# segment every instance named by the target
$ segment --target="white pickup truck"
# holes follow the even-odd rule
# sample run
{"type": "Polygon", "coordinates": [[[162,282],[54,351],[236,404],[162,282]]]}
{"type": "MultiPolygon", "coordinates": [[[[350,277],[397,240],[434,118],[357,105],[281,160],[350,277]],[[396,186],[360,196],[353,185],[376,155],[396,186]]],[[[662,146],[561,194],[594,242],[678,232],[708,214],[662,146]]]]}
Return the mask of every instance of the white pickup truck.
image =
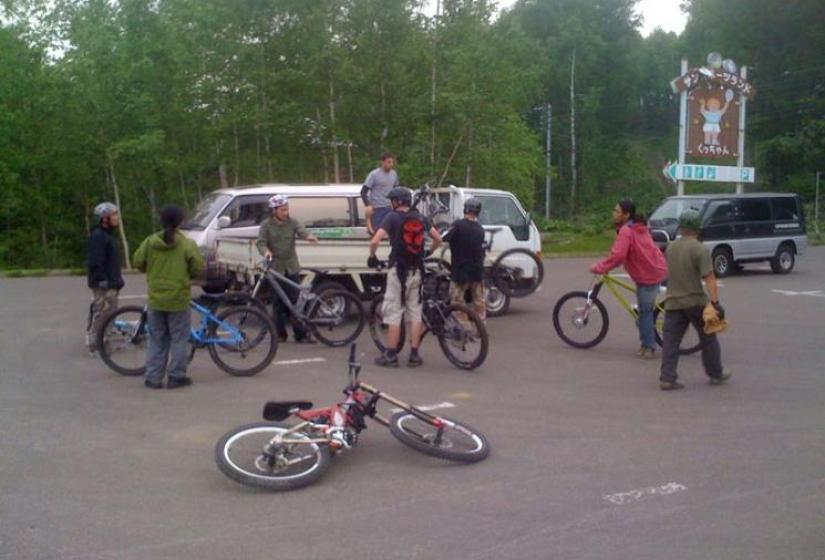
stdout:
{"type": "MultiPolygon", "coordinates": [[[[206,274],[197,281],[208,290],[222,291],[230,284],[249,284],[253,280],[261,260],[255,244],[260,223],[269,215],[267,200],[274,194],[288,194],[290,202],[290,214],[316,235],[321,242],[317,245],[298,240],[296,248],[304,273],[302,282],[312,284],[314,288],[333,283],[366,298],[382,292],[385,284],[385,273],[367,268],[369,234],[366,227],[364,208],[360,195],[361,185],[312,185],[300,186],[272,184],[215,191],[205,198],[182,229],[184,233],[198,245],[207,262],[206,274]],[[320,280],[313,269],[326,271],[320,280]]],[[[514,195],[506,191],[480,188],[466,189],[452,186],[433,190],[439,202],[450,210],[436,218],[436,225],[448,224],[462,216],[464,202],[470,198],[481,199],[483,207],[479,220],[486,229],[497,231],[488,257],[493,258],[508,249],[521,248],[537,254],[541,246],[539,231],[514,195]]],[[[390,250],[386,242],[378,252],[379,258],[386,259],[390,250]]]]}

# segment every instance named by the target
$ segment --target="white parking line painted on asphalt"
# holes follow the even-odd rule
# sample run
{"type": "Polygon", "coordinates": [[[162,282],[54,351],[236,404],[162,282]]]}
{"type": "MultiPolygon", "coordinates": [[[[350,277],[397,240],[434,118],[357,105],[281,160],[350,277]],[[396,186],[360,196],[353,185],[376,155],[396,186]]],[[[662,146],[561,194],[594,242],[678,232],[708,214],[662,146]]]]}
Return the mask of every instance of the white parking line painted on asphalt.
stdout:
{"type": "Polygon", "coordinates": [[[299,359],[289,360],[285,360],[277,361],[273,362],[273,365],[291,365],[307,363],[312,363],[325,362],[327,359],[320,357],[316,357],[314,358],[299,359]]]}
{"type": "Polygon", "coordinates": [[[640,500],[646,496],[661,496],[668,495],[687,490],[687,487],[681,484],[672,482],[663,485],[632,490],[627,492],[605,495],[604,499],[616,505],[626,505],[640,500]]]}
{"type": "Polygon", "coordinates": [[[807,296],[825,298],[825,293],[823,293],[823,290],[801,291],[782,290],[774,289],[773,288],[772,292],[781,294],[787,296],[807,296]]]}
{"type": "MultiPolygon", "coordinates": [[[[455,404],[448,401],[443,402],[423,405],[412,405],[416,408],[425,411],[429,411],[447,408],[453,408],[457,406],[455,404]]],[[[393,408],[390,410],[394,413],[400,412],[404,409],[397,408],[393,408]]]]}

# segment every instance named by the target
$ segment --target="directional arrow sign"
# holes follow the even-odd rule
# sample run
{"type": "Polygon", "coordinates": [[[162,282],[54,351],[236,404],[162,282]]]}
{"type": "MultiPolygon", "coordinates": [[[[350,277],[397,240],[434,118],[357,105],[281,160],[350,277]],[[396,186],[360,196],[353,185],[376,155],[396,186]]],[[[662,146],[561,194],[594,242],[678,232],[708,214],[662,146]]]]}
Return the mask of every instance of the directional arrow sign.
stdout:
{"type": "Polygon", "coordinates": [[[683,164],[668,162],[663,171],[664,175],[672,181],[686,180],[691,181],[732,182],[740,182],[753,183],[755,180],[755,169],[751,167],[745,167],[725,166],[698,164],[683,164]]]}

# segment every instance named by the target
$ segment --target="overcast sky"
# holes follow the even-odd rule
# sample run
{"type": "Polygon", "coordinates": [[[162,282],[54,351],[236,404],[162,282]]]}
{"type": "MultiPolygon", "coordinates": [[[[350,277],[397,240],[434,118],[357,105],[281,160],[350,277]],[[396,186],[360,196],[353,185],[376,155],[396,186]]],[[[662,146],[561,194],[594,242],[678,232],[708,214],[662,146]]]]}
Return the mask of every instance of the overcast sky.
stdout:
{"type": "MultiPolygon", "coordinates": [[[[681,0],[638,0],[637,10],[644,18],[642,33],[645,36],[649,35],[655,28],[659,27],[666,31],[673,31],[679,34],[684,29],[687,18],[681,11],[679,7],[681,0]]],[[[514,4],[516,0],[498,0],[499,9],[508,7],[514,4]]],[[[435,11],[436,0],[428,0],[430,5],[426,12],[431,13],[435,11]]]]}

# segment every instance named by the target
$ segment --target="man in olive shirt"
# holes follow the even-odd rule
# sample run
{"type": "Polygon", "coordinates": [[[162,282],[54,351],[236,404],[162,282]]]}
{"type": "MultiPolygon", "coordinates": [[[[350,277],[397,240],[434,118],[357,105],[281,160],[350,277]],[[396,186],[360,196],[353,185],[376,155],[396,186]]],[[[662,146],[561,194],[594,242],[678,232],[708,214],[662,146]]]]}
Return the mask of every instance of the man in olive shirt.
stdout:
{"type": "Polygon", "coordinates": [[[716,334],[705,334],[704,329],[703,310],[708,301],[702,282],[703,278],[712,303],[720,317],[724,319],[724,310],[719,303],[718,289],[709,253],[698,239],[701,223],[699,215],[696,211],[689,210],[680,215],[679,222],[681,237],[668,246],[666,256],[669,279],[666,298],[660,388],[664,390],[677,390],[685,387],[677,381],[677,368],[679,357],[679,347],[687,329],[691,324],[697,331],[700,339],[702,363],[712,385],[724,384],[732,374],[722,368],[720,347],[716,334]]]}
{"type": "MultiPolygon", "coordinates": [[[[261,255],[272,260],[271,268],[297,283],[300,282],[300,267],[295,246],[296,236],[316,244],[319,240],[297,221],[289,216],[288,196],[283,195],[275,195],[269,199],[268,205],[272,213],[271,217],[261,224],[256,245],[261,255]]],[[[287,340],[286,326],[289,321],[290,313],[289,308],[273,293],[276,327],[280,341],[287,340]]],[[[295,342],[310,342],[304,329],[295,323],[293,326],[295,342]]],[[[278,282],[293,303],[297,301],[298,290],[283,282],[278,282]]]]}

